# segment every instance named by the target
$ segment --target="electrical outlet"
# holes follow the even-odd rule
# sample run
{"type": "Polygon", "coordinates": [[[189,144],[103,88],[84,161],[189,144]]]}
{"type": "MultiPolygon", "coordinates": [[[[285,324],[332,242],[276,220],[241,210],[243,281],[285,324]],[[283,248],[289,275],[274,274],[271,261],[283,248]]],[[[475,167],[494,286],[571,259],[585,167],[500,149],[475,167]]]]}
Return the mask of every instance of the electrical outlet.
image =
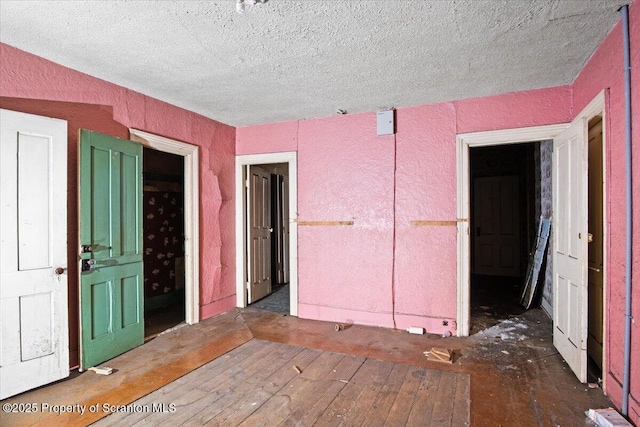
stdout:
{"type": "Polygon", "coordinates": [[[443,320],[442,323],[443,326],[448,326],[448,320],[443,320]]]}

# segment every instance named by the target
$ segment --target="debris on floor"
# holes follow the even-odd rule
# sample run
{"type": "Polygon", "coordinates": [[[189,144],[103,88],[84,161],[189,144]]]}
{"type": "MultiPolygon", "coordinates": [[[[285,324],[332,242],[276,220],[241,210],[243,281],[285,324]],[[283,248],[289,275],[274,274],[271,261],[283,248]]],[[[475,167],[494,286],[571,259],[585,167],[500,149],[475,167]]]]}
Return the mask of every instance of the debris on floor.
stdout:
{"type": "Polygon", "coordinates": [[[605,409],[589,409],[586,413],[587,419],[593,422],[595,426],[604,427],[618,427],[633,426],[628,421],[613,408],[607,408],[605,409]]]}
{"type": "Polygon", "coordinates": [[[453,363],[454,350],[452,349],[434,347],[430,350],[423,353],[428,357],[428,360],[446,363],[453,363]]]}
{"type": "Polygon", "coordinates": [[[515,316],[514,318],[505,320],[496,325],[475,334],[476,338],[499,338],[504,341],[522,341],[527,339],[528,337],[522,333],[528,328],[527,324],[521,319],[515,316]]]}
{"type": "Polygon", "coordinates": [[[92,367],[87,370],[92,371],[93,371],[97,374],[104,375],[109,375],[113,372],[113,368],[104,366],[100,366],[102,367],[92,367]]]}
{"type": "Polygon", "coordinates": [[[424,328],[420,327],[412,326],[407,328],[407,332],[408,332],[411,334],[416,334],[423,335],[424,333],[424,328]]]}
{"type": "Polygon", "coordinates": [[[294,365],[293,364],[293,369],[299,374],[303,373],[302,372],[302,371],[298,366],[294,365]]]}
{"type": "Polygon", "coordinates": [[[335,326],[335,330],[336,332],[343,331],[345,329],[345,325],[343,324],[336,324],[335,326]]]}

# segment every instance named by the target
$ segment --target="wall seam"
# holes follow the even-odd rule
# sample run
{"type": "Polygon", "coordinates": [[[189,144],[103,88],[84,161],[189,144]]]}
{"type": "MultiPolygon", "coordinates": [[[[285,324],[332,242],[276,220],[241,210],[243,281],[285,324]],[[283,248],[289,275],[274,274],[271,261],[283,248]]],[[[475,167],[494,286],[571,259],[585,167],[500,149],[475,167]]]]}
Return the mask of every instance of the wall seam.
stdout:
{"type": "Polygon", "coordinates": [[[395,314],[395,276],[396,254],[396,231],[397,227],[396,220],[396,212],[397,208],[396,204],[397,182],[397,137],[394,129],[393,140],[393,218],[392,249],[391,287],[391,298],[392,308],[391,312],[392,314],[393,328],[397,329],[395,314]]]}

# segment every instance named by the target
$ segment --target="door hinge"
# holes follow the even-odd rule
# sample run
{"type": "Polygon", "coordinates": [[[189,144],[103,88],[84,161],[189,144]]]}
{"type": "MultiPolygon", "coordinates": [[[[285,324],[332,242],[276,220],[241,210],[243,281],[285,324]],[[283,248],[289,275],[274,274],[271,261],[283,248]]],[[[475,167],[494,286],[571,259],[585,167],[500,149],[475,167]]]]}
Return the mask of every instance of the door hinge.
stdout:
{"type": "Polygon", "coordinates": [[[249,181],[249,179],[246,179],[245,184],[245,186],[248,190],[249,188],[249,184],[250,186],[249,181]]]}

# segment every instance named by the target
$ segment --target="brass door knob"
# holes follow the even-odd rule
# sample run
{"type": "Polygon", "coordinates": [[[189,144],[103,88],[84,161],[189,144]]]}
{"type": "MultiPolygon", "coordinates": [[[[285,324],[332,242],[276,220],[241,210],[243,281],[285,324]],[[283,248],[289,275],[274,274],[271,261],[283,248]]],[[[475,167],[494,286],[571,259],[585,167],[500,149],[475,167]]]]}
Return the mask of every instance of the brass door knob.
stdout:
{"type": "Polygon", "coordinates": [[[66,268],[59,267],[55,269],[55,273],[56,275],[60,275],[64,273],[66,270],[66,268]]]}

